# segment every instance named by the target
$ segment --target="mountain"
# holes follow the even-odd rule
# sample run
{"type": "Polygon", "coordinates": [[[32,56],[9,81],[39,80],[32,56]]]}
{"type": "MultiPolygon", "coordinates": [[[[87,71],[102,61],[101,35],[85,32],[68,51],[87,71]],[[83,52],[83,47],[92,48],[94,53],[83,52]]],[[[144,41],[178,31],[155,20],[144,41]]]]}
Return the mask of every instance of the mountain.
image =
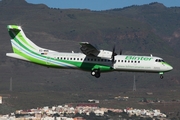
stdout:
{"type": "Polygon", "coordinates": [[[0,3],[0,55],[0,83],[0,94],[10,94],[10,99],[4,101],[13,108],[27,108],[45,105],[49,105],[67,102],[73,102],[81,100],[86,100],[92,98],[103,99],[107,97],[112,99],[112,96],[121,94],[125,95],[129,95],[128,91],[131,91],[133,86],[133,77],[134,73],[115,72],[103,74],[100,79],[96,79],[87,72],[75,70],[65,70],[48,68],[17,60],[6,57],[5,53],[12,51],[8,33],[6,27],[9,24],[17,24],[22,26],[27,36],[38,45],[47,48],[59,51],[72,52],[70,51],[80,52],[79,47],[79,42],[84,41],[90,42],[98,48],[103,49],[112,50],[114,45],[116,45],[116,52],[123,48],[123,54],[146,55],[152,54],[163,58],[174,67],[173,72],[165,73],[164,80],[160,80],[158,74],[154,74],[136,73],[137,80],[137,84],[139,91],[136,96],[138,99],[143,96],[145,91],[152,91],[157,93],[156,95],[166,99],[164,96],[170,96],[176,98],[169,91],[174,90],[178,90],[180,83],[180,65],[176,63],[180,62],[180,39],[180,7],[174,7],[168,8],[160,3],[152,3],[140,6],[131,6],[120,9],[119,8],[102,11],[91,11],[87,9],[70,9],[50,8],[43,4],[30,4],[23,0],[2,0],[0,3]],[[11,77],[13,80],[13,91],[9,92],[9,81],[11,77]],[[28,101],[28,103],[23,101],[28,101]]]}

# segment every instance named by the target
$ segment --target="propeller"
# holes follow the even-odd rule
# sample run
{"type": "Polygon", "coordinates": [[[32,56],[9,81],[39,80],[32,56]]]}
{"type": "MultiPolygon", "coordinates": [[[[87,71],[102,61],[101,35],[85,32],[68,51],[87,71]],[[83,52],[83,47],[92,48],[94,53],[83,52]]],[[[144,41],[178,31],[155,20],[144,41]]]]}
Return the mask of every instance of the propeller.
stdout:
{"type": "MultiPolygon", "coordinates": [[[[112,58],[112,64],[114,64],[115,60],[115,55],[116,57],[117,53],[115,53],[115,45],[114,45],[111,58],[112,58]]],[[[122,49],[120,49],[119,55],[122,55],[122,49]]]]}
{"type": "Polygon", "coordinates": [[[122,55],[122,49],[120,49],[120,55],[122,55]]]}
{"type": "Polygon", "coordinates": [[[111,58],[112,58],[112,63],[116,62],[114,60],[114,56],[118,55],[115,53],[115,45],[114,45],[111,58]]]}

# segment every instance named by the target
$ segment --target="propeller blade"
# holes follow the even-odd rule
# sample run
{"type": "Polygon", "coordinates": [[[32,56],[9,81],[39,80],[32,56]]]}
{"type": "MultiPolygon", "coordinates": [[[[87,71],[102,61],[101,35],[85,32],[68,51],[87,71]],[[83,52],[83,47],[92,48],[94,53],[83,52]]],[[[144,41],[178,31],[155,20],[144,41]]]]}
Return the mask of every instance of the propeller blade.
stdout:
{"type": "Polygon", "coordinates": [[[114,56],[118,55],[115,53],[115,45],[114,45],[112,53],[112,58],[111,56],[112,60],[112,63],[114,63],[115,59],[114,61],[114,56]]]}
{"type": "Polygon", "coordinates": [[[122,55],[122,49],[120,49],[120,55],[122,55]]]}

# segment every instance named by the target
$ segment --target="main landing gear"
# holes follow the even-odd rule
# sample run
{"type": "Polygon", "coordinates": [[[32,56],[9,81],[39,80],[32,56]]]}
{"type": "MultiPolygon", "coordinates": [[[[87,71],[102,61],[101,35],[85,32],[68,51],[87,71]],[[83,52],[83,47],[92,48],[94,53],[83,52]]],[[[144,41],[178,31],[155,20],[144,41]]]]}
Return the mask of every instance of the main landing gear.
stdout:
{"type": "Polygon", "coordinates": [[[97,78],[101,77],[100,76],[100,70],[99,69],[95,69],[91,71],[91,75],[96,77],[97,78]]]}

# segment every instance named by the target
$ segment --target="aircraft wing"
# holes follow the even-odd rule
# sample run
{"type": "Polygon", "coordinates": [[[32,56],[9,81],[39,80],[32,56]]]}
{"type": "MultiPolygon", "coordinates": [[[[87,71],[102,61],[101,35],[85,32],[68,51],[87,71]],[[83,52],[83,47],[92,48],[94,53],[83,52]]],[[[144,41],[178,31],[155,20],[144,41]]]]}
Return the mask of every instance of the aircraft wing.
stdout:
{"type": "Polygon", "coordinates": [[[83,53],[88,56],[92,56],[90,55],[95,56],[96,56],[101,52],[99,50],[94,47],[94,46],[87,42],[80,42],[81,48],[80,49],[82,52],[83,53]]]}

